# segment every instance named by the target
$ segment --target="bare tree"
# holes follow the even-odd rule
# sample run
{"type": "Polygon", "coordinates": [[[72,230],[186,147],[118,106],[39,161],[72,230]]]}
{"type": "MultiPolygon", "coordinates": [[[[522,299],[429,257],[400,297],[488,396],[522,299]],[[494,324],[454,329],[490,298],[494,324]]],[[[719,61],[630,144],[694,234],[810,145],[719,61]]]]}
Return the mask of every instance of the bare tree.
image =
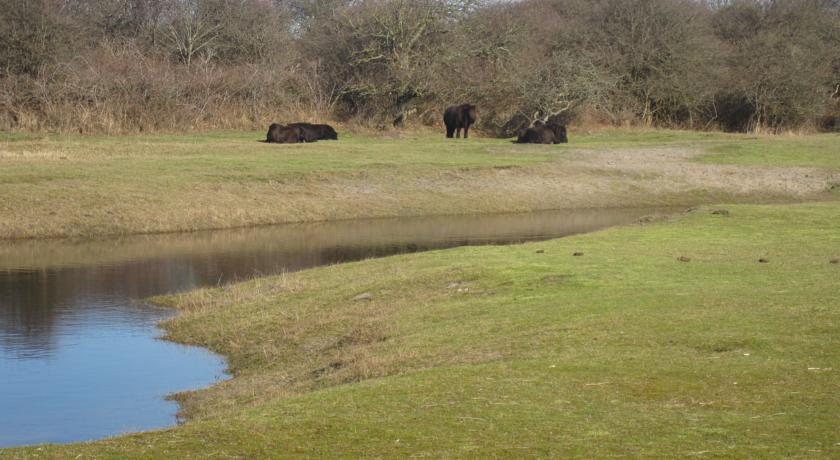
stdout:
{"type": "Polygon", "coordinates": [[[0,76],[11,74],[25,74],[33,76],[37,75],[43,66],[58,58],[63,52],[72,48],[73,25],[64,14],[64,6],[60,0],[0,0],[0,76]]]}
{"type": "Polygon", "coordinates": [[[443,22],[450,11],[446,3],[435,0],[410,1],[406,0],[373,0],[341,9],[308,33],[303,40],[307,44],[303,55],[318,56],[333,81],[325,84],[339,88],[344,107],[348,114],[370,116],[391,116],[405,104],[426,97],[430,92],[428,73],[444,31],[443,22]]]}
{"type": "Polygon", "coordinates": [[[513,82],[519,96],[520,113],[532,120],[544,120],[568,112],[583,103],[600,104],[616,83],[609,74],[595,66],[589,57],[565,51],[556,51],[544,59],[543,63],[535,68],[521,68],[525,73],[519,72],[513,82]]]}
{"type": "Polygon", "coordinates": [[[205,15],[200,7],[201,3],[194,0],[187,0],[182,3],[178,16],[169,24],[168,33],[168,39],[179,59],[189,67],[196,56],[203,52],[207,56],[212,54],[211,46],[214,42],[221,27],[218,23],[214,23],[205,15]]]}
{"type": "Polygon", "coordinates": [[[721,103],[727,110],[723,116],[724,125],[730,129],[747,130],[764,129],[777,130],[784,126],[800,125],[820,115],[826,107],[826,96],[835,88],[836,80],[831,64],[837,52],[825,39],[836,25],[830,21],[836,17],[821,0],[778,0],[767,2],[756,0],[745,0],[722,7],[716,16],[716,30],[729,49],[728,77],[720,95],[721,103]]]}
{"type": "Polygon", "coordinates": [[[352,119],[361,123],[382,125],[411,112],[411,120],[440,124],[440,111],[449,104],[472,103],[480,106],[479,128],[509,135],[512,127],[553,116],[571,117],[586,110],[604,121],[748,130],[812,126],[840,127],[840,3],[834,0],[109,0],[0,0],[0,126],[31,126],[61,129],[100,130],[252,126],[293,112],[296,117],[352,119]]]}
{"type": "Polygon", "coordinates": [[[202,0],[200,14],[215,36],[213,44],[214,55],[223,63],[264,63],[295,59],[295,54],[292,34],[293,24],[293,12],[280,2],[275,3],[269,0],[202,0]]]}

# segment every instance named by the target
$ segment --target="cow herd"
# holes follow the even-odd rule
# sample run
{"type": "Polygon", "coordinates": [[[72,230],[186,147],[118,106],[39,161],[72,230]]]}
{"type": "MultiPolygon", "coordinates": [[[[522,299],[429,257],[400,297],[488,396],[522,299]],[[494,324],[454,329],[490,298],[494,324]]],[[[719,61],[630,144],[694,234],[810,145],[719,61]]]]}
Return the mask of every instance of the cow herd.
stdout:
{"type": "MultiPolygon", "coordinates": [[[[334,128],[325,124],[315,124],[299,122],[283,125],[272,123],[269,128],[266,139],[267,143],[291,143],[314,142],[320,140],[338,140],[338,135],[334,128]]],[[[538,120],[530,127],[522,129],[518,132],[516,143],[555,144],[568,142],[566,127],[556,122],[550,121],[546,123],[538,120]]],[[[477,120],[476,105],[466,104],[448,107],[444,112],[443,119],[446,129],[446,138],[459,138],[462,130],[464,139],[468,138],[469,129],[477,120]]]]}

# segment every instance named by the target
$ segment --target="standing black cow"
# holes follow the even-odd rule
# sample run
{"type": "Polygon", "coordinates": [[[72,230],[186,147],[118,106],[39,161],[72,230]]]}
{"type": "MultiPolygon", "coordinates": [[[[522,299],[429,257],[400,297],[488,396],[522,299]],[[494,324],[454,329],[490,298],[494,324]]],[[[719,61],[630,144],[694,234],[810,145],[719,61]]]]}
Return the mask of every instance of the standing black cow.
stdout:
{"type": "Polygon", "coordinates": [[[516,142],[521,143],[553,144],[564,143],[568,142],[566,126],[554,123],[545,124],[538,122],[532,127],[524,129],[520,132],[516,142]]]}
{"type": "Polygon", "coordinates": [[[318,140],[338,140],[338,135],[334,128],[326,124],[314,124],[303,122],[299,122],[297,123],[292,123],[286,126],[299,128],[305,142],[314,142],[318,140]]]}
{"type": "Polygon", "coordinates": [[[452,138],[454,133],[456,138],[460,138],[460,131],[463,127],[464,133],[464,139],[468,138],[468,132],[471,125],[477,121],[476,106],[469,104],[463,104],[458,106],[452,106],[446,109],[443,116],[443,119],[446,126],[446,138],[452,138]]]}

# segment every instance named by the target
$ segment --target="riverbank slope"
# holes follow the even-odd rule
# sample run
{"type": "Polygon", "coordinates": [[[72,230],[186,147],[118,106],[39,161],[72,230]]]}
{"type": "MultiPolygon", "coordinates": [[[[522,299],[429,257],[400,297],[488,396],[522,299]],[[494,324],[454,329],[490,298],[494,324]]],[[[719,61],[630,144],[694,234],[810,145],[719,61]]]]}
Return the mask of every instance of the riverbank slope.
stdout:
{"type": "Polygon", "coordinates": [[[165,326],[169,339],[205,346],[228,356],[234,379],[214,387],[181,396],[189,422],[176,428],[69,446],[42,446],[2,451],[3,458],[142,458],[316,456],[320,457],[495,456],[599,457],[615,456],[832,457],[840,454],[836,430],[840,419],[840,312],[836,293],[840,291],[840,203],[797,205],[734,205],[698,209],[668,221],[620,228],[551,241],[499,247],[469,247],[337,265],[158,299],[183,311],[165,326]]]}

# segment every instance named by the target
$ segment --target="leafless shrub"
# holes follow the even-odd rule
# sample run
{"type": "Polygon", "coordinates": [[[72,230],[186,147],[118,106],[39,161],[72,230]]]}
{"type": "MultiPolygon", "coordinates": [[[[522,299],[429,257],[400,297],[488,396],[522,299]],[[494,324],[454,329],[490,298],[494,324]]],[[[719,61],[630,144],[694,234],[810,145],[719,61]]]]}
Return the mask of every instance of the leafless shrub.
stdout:
{"type": "Polygon", "coordinates": [[[471,0],[235,0],[0,0],[0,128],[100,132],[256,127],[283,117],[310,119],[342,118],[373,127],[391,125],[395,119],[438,126],[444,106],[469,102],[479,106],[479,130],[507,136],[519,126],[554,115],[605,123],[778,131],[818,126],[831,130],[840,126],[837,91],[840,66],[840,6],[820,0],[750,0],[728,1],[658,0],[529,0],[506,2],[471,0]]]}

